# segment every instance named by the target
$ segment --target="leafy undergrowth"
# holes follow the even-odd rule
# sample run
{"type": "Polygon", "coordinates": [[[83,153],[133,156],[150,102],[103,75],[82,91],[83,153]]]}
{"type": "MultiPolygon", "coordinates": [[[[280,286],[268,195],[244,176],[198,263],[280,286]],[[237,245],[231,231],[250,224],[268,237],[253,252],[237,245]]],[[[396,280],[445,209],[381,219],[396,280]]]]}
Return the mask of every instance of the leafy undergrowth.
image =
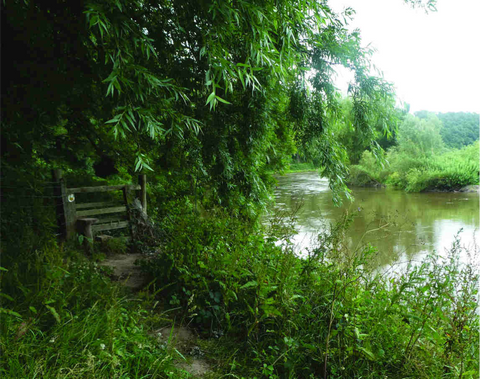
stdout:
{"type": "MultiPolygon", "coordinates": [[[[156,257],[144,262],[143,269],[152,279],[150,289],[133,298],[111,282],[96,264],[53,245],[29,257],[31,261],[7,266],[8,271],[2,270],[1,375],[8,378],[94,378],[156,378],[189,376],[173,366],[179,354],[149,335],[179,319],[205,337],[197,343],[215,371],[209,377],[264,378],[477,378],[479,373],[478,273],[474,265],[460,263],[459,256],[468,256],[457,240],[445,258],[432,253],[420,264],[407,266],[402,273],[390,276],[374,271],[369,263],[376,253],[374,247],[368,246],[349,252],[343,236],[352,219],[347,217],[318,238],[318,247],[309,251],[307,259],[298,259],[287,239],[280,240],[267,232],[263,234],[237,219],[218,213],[215,218],[200,219],[195,215],[184,215],[162,225],[165,240],[156,257]]],[[[288,232],[289,228],[273,228],[277,231],[288,232]]]]}
{"type": "Polygon", "coordinates": [[[170,228],[170,239],[159,256],[145,264],[144,269],[156,279],[166,306],[178,308],[189,322],[210,339],[203,343],[210,357],[217,360],[220,372],[231,377],[256,378],[385,378],[478,378],[479,319],[477,312],[478,274],[473,264],[460,264],[459,259],[462,248],[457,240],[445,258],[432,253],[420,264],[407,266],[402,273],[387,277],[368,268],[376,249],[369,246],[349,253],[342,236],[349,219],[332,228],[330,233],[319,236],[319,246],[310,252],[307,259],[297,259],[287,241],[281,247],[274,238],[251,232],[239,222],[228,217],[202,220],[193,217],[184,219],[170,228]]]}
{"type": "Polygon", "coordinates": [[[437,155],[425,156],[416,156],[410,153],[406,153],[399,149],[392,149],[387,154],[387,158],[390,164],[380,168],[371,153],[367,151],[363,153],[362,158],[358,165],[350,166],[350,173],[347,181],[350,185],[359,186],[370,186],[381,183],[405,190],[407,192],[416,192],[436,190],[443,191],[449,191],[458,190],[469,185],[477,185],[479,181],[479,145],[478,141],[473,144],[459,149],[452,149],[437,155]]]}
{"type": "Polygon", "coordinates": [[[152,311],[136,299],[131,299],[120,285],[111,282],[97,264],[89,261],[79,255],[74,255],[65,260],[66,252],[53,245],[31,257],[29,264],[2,268],[2,301],[0,330],[1,334],[0,377],[5,378],[126,378],[187,377],[175,369],[172,363],[174,354],[147,333],[165,320],[163,316],[152,311]]]}
{"type": "Polygon", "coordinates": [[[351,186],[364,187],[374,187],[381,186],[381,183],[375,178],[372,175],[367,169],[359,165],[355,165],[350,167],[349,175],[347,183],[351,186]]]}

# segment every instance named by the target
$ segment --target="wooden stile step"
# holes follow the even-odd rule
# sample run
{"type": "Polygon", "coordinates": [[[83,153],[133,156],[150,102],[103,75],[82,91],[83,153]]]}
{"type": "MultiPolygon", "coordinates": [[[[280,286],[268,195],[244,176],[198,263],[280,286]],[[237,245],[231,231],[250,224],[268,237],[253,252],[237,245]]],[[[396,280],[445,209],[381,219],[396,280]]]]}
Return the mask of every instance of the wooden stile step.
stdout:
{"type": "Polygon", "coordinates": [[[121,221],[117,222],[113,222],[109,223],[92,225],[92,229],[93,233],[95,233],[101,231],[120,229],[128,227],[129,222],[127,221],[121,221]]]}
{"type": "Polygon", "coordinates": [[[79,218],[80,217],[105,214],[125,212],[127,210],[126,206],[120,206],[116,207],[105,208],[95,209],[88,209],[90,210],[77,211],[76,214],[79,218]]]}

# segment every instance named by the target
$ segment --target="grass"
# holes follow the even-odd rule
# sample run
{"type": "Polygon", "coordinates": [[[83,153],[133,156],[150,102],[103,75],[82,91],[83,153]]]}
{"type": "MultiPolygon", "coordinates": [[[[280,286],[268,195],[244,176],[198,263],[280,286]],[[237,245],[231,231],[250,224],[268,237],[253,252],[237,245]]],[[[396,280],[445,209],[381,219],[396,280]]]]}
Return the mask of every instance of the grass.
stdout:
{"type": "Polygon", "coordinates": [[[95,263],[90,262],[78,255],[71,255],[69,259],[64,260],[66,252],[55,246],[51,246],[36,255],[29,271],[22,274],[13,267],[2,270],[1,346],[0,373],[3,378],[130,378],[183,377],[174,367],[172,355],[148,333],[161,321],[162,316],[150,311],[151,306],[134,299],[120,287],[109,280],[95,263]]]}
{"type": "Polygon", "coordinates": [[[349,378],[353,377],[426,378],[455,377],[472,378],[478,376],[478,317],[477,313],[478,273],[473,264],[463,264],[458,261],[463,249],[458,239],[445,258],[433,252],[419,265],[411,265],[395,276],[387,277],[368,267],[376,252],[372,246],[364,246],[349,252],[343,237],[345,228],[352,221],[347,218],[328,233],[319,236],[318,247],[310,251],[307,259],[299,259],[285,240],[283,250],[274,237],[249,233],[229,218],[212,220],[193,221],[172,227],[171,233],[176,236],[175,241],[165,246],[165,252],[145,266],[145,270],[158,280],[158,284],[174,283],[163,295],[172,305],[179,306],[193,325],[207,337],[223,335],[218,341],[210,342],[209,354],[219,362],[219,372],[234,377],[282,378],[286,377],[317,378],[328,377],[349,378]]]}
{"type": "MultiPolygon", "coordinates": [[[[317,171],[318,169],[311,163],[310,162],[300,163],[291,162],[288,166],[289,167],[285,169],[280,173],[283,174],[293,173],[308,172],[317,171]]],[[[277,172],[268,172],[271,174],[277,174],[277,172]]]]}
{"type": "Polygon", "coordinates": [[[478,270],[473,263],[476,252],[466,252],[458,238],[444,257],[432,252],[419,264],[409,265],[395,275],[388,276],[376,271],[370,263],[377,252],[369,244],[350,251],[344,238],[346,230],[355,216],[351,215],[318,236],[317,246],[306,253],[306,259],[297,258],[289,241],[287,227],[263,231],[219,211],[213,218],[187,213],[163,223],[159,220],[165,239],[155,259],[143,262],[143,271],[152,278],[151,289],[135,297],[109,280],[100,267],[75,253],[73,248],[65,250],[53,243],[20,259],[6,259],[7,266],[2,270],[1,353],[0,372],[5,378],[128,378],[185,377],[189,375],[175,368],[176,353],[157,341],[150,333],[180,318],[204,337],[199,346],[216,368],[210,377],[265,378],[476,378],[479,374],[478,270]],[[471,254],[471,263],[461,263],[459,257],[471,254]]]}
{"type": "Polygon", "coordinates": [[[285,171],[285,173],[304,172],[316,171],[317,169],[313,164],[309,162],[304,162],[306,163],[290,163],[289,167],[285,171]]]}

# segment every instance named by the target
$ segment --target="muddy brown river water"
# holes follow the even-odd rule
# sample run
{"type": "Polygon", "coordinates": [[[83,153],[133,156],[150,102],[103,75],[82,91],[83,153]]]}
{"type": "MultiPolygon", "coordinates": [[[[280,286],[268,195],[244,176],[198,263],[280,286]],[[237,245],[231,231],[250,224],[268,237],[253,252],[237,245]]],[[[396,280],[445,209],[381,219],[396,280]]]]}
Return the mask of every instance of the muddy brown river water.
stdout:
{"type": "Polygon", "coordinates": [[[335,207],[332,201],[332,196],[327,180],[322,178],[314,171],[304,173],[293,173],[277,177],[278,183],[275,193],[277,210],[289,211],[302,204],[297,214],[296,227],[297,233],[293,239],[299,254],[304,254],[306,248],[315,247],[315,236],[341,217],[344,212],[356,213],[352,224],[347,233],[348,243],[352,248],[369,242],[378,249],[377,260],[379,266],[385,266],[410,260],[419,260],[430,251],[435,250],[441,254],[451,247],[456,235],[460,231],[461,244],[472,249],[479,233],[479,193],[407,193],[397,190],[381,188],[353,188],[354,202],[345,201],[341,207],[335,207]]]}

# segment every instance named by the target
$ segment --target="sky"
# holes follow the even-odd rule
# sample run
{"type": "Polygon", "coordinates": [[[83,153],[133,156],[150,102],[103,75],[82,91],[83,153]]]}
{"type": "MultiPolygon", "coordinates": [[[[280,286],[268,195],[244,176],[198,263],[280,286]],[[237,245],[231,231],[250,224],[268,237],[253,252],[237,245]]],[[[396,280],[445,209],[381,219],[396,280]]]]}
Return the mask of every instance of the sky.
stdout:
{"type": "MultiPolygon", "coordinates": [[[[349,24],[349,29],[359,28],[364,47],[369,44],[377,50],[372,59],[374,65],[382,71],[385,79],[395,85],[398,100],[409,103],[411,113],[421,110],[427,110],[433,112],[473,112],[480,113],[480,0],[437,0],[437,11],[426,14],[424,10],[413,9],[402,0],[331,0],[327,3],[338,13],[348,7],[355,9],[354,20],[349,24]]],[[[337,86],[344,91],[347,87],[349,78],[348,72],[342,70],[338,75],[337,86]]]]}

